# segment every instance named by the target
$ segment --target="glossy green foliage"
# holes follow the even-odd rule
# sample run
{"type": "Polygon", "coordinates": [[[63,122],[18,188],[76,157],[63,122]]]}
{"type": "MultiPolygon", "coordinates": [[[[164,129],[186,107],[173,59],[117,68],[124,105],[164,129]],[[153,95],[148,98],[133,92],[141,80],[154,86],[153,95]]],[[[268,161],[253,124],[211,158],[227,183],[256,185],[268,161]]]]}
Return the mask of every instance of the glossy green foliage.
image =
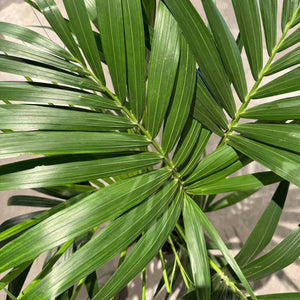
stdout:
{"type": "Polygon", "coordinates": [[[299,28],[300,4],[298,0],[285,1],[261,0],[231,0],[239,31],[233,30],[218,0],[203,0],[200,14],[190,0],[62,0],[24,0],[49,22],[44,31],[51,30],[51,39],[31,29],[0,21],[0,72],[19,81],[0,81],[0,190],[33,189],[36,194],[19,192],[8,199],[7,203],[11,208],[26,207],[27,211],[2,221],[0,228],[0,287],[10,299],[27,300],[77,300],[85,288],[89,299],[112,299],[137,276],[142,275],[142,288],[137,297],[144,300],[149,287],[148,265],[159,253],[163,269],[154,277],[160,279],[156,294],[164,289],[170,294],[179,282],[183,299],[299,299],[299,293],[255,296],[248,281],[266,277],[294,262],[299,257],[299,227],[294,230],[268,252],[261,256],[277,229],[291,182],[300,187],[299,28]],[[245,199],[255,193],[252,210],[264,200],[269,202],[259,220],[250,220],[249,237],[234,259],[230,251],[231,246],[217,231],[206,215],[218,210],[248,203],[245,199]],[[98,276],[115,256],[120,258],[114,271],[104,280],[98,276]],[[32,280],[28,280],[28,270],[46,253],[43,265],[32,280]],[[263,187],[279,183],[272,199],[261,199],[263,187]],[[267,168],[262,173],[247,164],[257,162],[267,168]],[[249,65],[254,79],[246,81],[249,65]]]}

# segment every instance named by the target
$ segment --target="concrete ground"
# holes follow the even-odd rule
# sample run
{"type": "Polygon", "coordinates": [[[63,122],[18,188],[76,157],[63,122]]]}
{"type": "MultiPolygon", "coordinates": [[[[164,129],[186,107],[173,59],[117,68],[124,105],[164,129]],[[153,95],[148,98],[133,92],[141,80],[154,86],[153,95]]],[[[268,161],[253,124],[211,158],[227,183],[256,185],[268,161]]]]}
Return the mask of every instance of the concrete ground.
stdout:
{"type": "MultiPolygon", "coordinates": [[[[208,216],[224,240],[233,245],[233,253],[236,253],[246,239],[261,214],[269,202],[277,185],[272,185],[262,189],[262,190],[244,201],[234,206],[223,210],[208,214],[208,216]]],[[[268,278],[252,284],[253,287],[258,294],[287,292],[300,291],[300,260],[298,259],[294,264],[268,278]]],[[[44,19],[39,16],[39,21],[30,6],[20,0],[0,0],[0,21],[4,21],[26,26],[43,24],[46,25],[44,19]]],[[[300,196],[299,189],[292,185],[290,190],[284,211],[278,227],[272,241],[268,247],[270,249],[280,242],[290,231],[296,227],[299,222],[300,205],[299,207],[300,196]]],[[[30,190],[16,191],[0,192],[0,223],[10,218],[34,210],[21,207],[6,206],[7,199],[12,195],[19,194],[38,194],[30,190]]],[[[160,277],[160,263],[155,259],[147,270],[148,274],[147,289],[147,299],[152,299],[153,291],[157,281],[157,272],[160,277]]],[[[220,9],[225,19],[233,29],[233,34],[237,35],[238,31],[233,14],[230,0],[217,1],[220,9]]],[[[132,300],[141,299],[140,292],[141,283],[139,278],[129,283],[129,288],[126,295],[121,296],[120,299],[127,299],[132,300]]],[[[110,274],[113,266],[117,264],[115,260],[105,266],[105,270],[101,271],[103,281],[110,274]]],[[[42,259],[41,257],[30,274],[31,279],[40,270],[42,259]]],[[[250,87],[253,81],[245,59],[244,59],[248,82],[250,87]]],[[[0,80],[12,80],[14,76],[8,74],[0,73],[0,80]]],[[[199,0],[192,1],[203,16],[202,9],[199,0]]],[[[256,170],[256,164],[252,164],[247,167],[247,172],[256,170]]],[[[5,294],[0,290],[0,300],[5,298],[5,294]]],[[[86,299],[86,295],[82,294],[78,299],[86,299]]],[[[61,0],[57,1],[61,8],[61,0]]],[[[265,49],[264,54],[266,59],[267,53],[265,49]]],[[[157,299],[164,299],[162,295],[157,299]]],[[[175,294],[172,299],[177,299],[175,294]]],[[[44,32],[40,28],[39,32],[44,32]]],[[[242,56],[245,58],[244,51],[242,56]]]]}

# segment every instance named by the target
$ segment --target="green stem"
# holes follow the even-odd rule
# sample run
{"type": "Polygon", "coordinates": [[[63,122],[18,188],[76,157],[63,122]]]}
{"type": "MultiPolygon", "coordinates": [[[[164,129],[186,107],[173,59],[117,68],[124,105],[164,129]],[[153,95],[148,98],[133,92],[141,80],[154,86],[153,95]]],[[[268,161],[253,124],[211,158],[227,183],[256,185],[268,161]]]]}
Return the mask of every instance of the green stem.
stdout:
{"type": "Polygon", "coordinates": [[[291,27],[297,14],[300,10],[300,4],[297,9],[294,13],[290,21],[286,26],[280,39],[280,40],[274,48],[273,47],[272,53],[268,60],[266,64],[259,74],[257,81],[254,84],[250,91],[247,95],[244,102],[236,113],[235,117],[231,122],[228,127],[228,129],[220,143],[218,147],[219,147],[223,146],[226,142],[228,136],[232,134],[233,129],[238,123],[241,117],[241,114],[245,111],[251,100],[253,95],[255,94],[260,84],[266,73],[270,67],[273,60],[284,40],[286,35],[291,27]]]}
{"type": "Polygon", "coordinates": [[[180,269],[181,273],[182,276],[185,284],[188,290],[190,290],[190,287],[189,282],[193,283],[192,282],[186,273],[181,263],[180,258],[179,258],[173,242],[170,236],[169,236],[168,240],[171,246],[173,252],[175,256],[175,259],[180,269]]]}
{"type": "Polygon", "coordinates": [[[142,274],[142,300],[146,300],[146,268],[144,268],[142,274]]]}
{"type": "Polygon", "coordinates": [[[171,293],[170,286],[169,284],[167,272],[165,266],[163,254],[161,248],[159,251],[160,261],[161,259],[162,271],[164,280],[167,292],[167,293],[171,293]]]}
{"type": "Polygon", "coordinates": [[[239,295],[242,299],[247,300],[247,297],[237,288],[235,284],[231,281],[230,280],[215,263],[208,257],[210,265],[219,275],[224,281],[228,287],[229,286],[237,295],[239,295]]]}

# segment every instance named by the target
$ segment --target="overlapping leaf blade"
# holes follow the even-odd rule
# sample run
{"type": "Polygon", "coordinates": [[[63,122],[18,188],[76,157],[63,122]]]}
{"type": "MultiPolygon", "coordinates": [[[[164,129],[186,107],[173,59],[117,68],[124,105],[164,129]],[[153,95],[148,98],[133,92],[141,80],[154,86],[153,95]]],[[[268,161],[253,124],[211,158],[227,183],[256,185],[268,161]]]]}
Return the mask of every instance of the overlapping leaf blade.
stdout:
{"type": "Polygon", "coordinates": [[[298,48],[292,50],[282,57],[277,60],[273,63],[272,63],[270,67],[265,74],[266,75],[271,75],[275,73],[298,64],[300,64],[300,47],[296,47],[298,48]]]}
{"type": "Polygon", "coordinates": [[[114,87],[115,92],[121,101],[122,102],[126,99],[126,57],[125,44],[123,20],[122,5],[121,0],[96,0],[99,29],[101,33],[101,39],[104,53],[114,87]]]}
{"type": "Polygon", "coordinates": [[[7,105],[0,105],[0,129],[25,130],[52,130],[97,131],[117,130],[127,128],[132,128],[133,124],[129,120],[124,117],[101,113],[97,113],[90,111],[76,111],[76,110],[43,106],[6,104],[7,105]]]}
{"type": "Polygon", "coordinates": [[[232,0],[233,5],[236,17],[245,49],[251,70],[253,76],[256,81],[263,65],[263,58],[262,35],[261,26],[260,21],[259,12],[256,0],[232,0]]]}
{"type": "Polygon", "coordinates": [[[254,99],[267,97],[291,92],[298,91],[300,88],[300,67],[297,68],[275,79],[261,87],[257,90],[253,96],[254,99]]]}
{"type": "Polygon", "coordinates": [[[251,124],[241,124],[233,129],[238,132],[242,135],[249,138],[268,144],[285,149],[296,152],[300,153],[300,125],[286,124],[264,124],[255,123],[251,124]]]}
{"type": "Polygon", "coordinates": [[[57,82],[63,84],[75,87],[99,91],[103,90],[96,82],[88,78],[74,75],[74,74],[53,68],[48,67],[44,65],[36,65],[29,61],[8,56],[4,55],[0,55],[0,71],[10,73],[17,75],[26,76],[30,77],[34,79],[38,79],[57,82]]]}
{"type": "Polygon", "coordinates": [[[289,187],[289,183],[283,180],[279,185],[269,204],[260,218],[244,245],[235,258],[240,266],[244,266],[251,261],[268,245],[271,240],[276,229],[281,215],[288,191],[289,187]]]}
{"type": "Polygon", "coordinates": [[[111,100],[107,98],[98,95],[85,92],[81,91],[77,89],[65,88],[55,85],[37,83],[29,82],[11,82],[5,81],[0,83],[0,92],[2,100],[8,100],[26,102],[49,103],[63,105],[65,104],[70,105],[76,105],[85,107],[89,107],[97,109],[119,109],[117,105],[111,100]]]}
{"type": "MultiPolygon", "coordinates": [[[[52,272],[34,288],[26,294],[22,299],[33,299],[31,298],[47,299],[52,298],[62,292],[87,275],[91,270],[95,270],[131,244],[148,226],[165,211],[168,205],[171,201],[177,189],[176,182],[172,182],[167,185],[159,192],[136,207],[112,222],[93,239],[52,272]],[[55,278],[55,284],[51,283],[53,278],[55,278]],[[68,276],[65,274],[73,274],[68,276]]],[[[123,280],[128,275],[127,270],[122,276],[123,280]]]]}
{"type": "Polygon", "coordinates": [[[185,181],[185,184],[189,184],[196,181],[200,179],[208,176],[227,167],[239,159],[239,154],[230,146],[225,145],[220,148],[216,150],[202,159],[195,169],[185,181]]]}
{"type": "Polygon", "coordinates": [[[53,29],[63,42],[64,44],[75,57],[83,64],[85,64],[84,60],[78,47],[66,22],[58,8],[54,0],[34,0],[43,14],[53,29]]]}
{"type": "Polygon", "coordinates": [[[35,48],[26,46],[18,43],[16,43],[2,39],[0,39],[0,51],[6,54],[21,58],[26,59],[54,67],[59,69],[63,69],[68,71],[77,73],[84,76],[88,74],[81,68],[81,67],[57,57],[43,51],[41,51],[35,48]]]}
{"type": "Polygon", "coordinates": [[[195,60],[183,36],[181,36],[181,50],[177,78],[175,82],[175,89],[173,98],[171,104],[166,123],[164,129],[162,137],[162,148],[165,153],[169,153],[174,146],[185,124],[189,114],[191,103],[192,103],[195,86],[195,80],[196,76],[195,69],[195,60]]]}
{"type": "Polygon", "coordinates": [[[27,132],[0,134],[0,141],[1,145],[0,154],[0,159],[10,157],[17,156],[21,154],[50,155],[89,153],[109,153],[130,150],[140,147],[146,146],[150,143],[142,136],[124,133],[94,132],[63,132],[59,131],[55,132],[46,132],[27,132]]]}
{"type": "Polygon", "coordinates": [[[74,61],[74,57],[67,51],[62,47],[46,37],[34,31],[24,27],[17,25],[9,23],[4,22],[0,22],[0,33],[4,36],[8,36],[25,42],[42,49],[64,59],[74,61]]]}
{"type": "Polygon", "coordinates": [[[278,50],[278,52],[282,51],[294,45],[300,41],[300,28],[298,28],[286,38],[284,40],[280,46],[278,50]]]}
{"type": "Polygon", "coordinates": [[[89,19],[87,10],[85,5],[84,0],[64,0],[64,5],[70,20],[70,25],[75,34],[81,49],[85,57],[91,68],[102,84],[105,84],[105,80],[100,58],[91,25],[89,19]]]}
{"type": "Polygon", "coordinates": [[[242,118],[246,118],[263,120],[280,121],[289,120],[300,119],[300,105],[299,107],[300,95],[295,97],[283,99],[261,104],[248,109],[241,114],[242,118]]]}
{"type": "Polygon", "coordinates": [[[287,23],[289,23],[293,14],[296,10],[298,6],[299,2],[298,0],[283,0],[282,14],[281,17],[281,26],[282,32],[284,32],[286,27],[287,23]]]}
{"type": "Polygon", "coordinates": [[[260,188],[266,185],[274,183],[283,180],[278,176],[271,172],[260,172],[262,173],[257,173],[244,175],[230,178],[226,179],[222,179],[218,181],[202,185],[198,187],[186,187],[186,189],[190,194],[197,195],[207,195],[211,194],[224,193],[236,191],[243,191],[247,190],[260,188]]]}
{"type": "MultiPolygon", "coordinates": [[[[247,92],[247,87],[245,74],[241,57],[237,44],[233,36],[224,20],[222,16],[219,12],[212,0],[201,0],[209,23],[210,28],[212,31],[221,57],[224,64],[230,80],[232,81],[234,86],[241,101],[244,102],[247,92]]],[[[275,29],[275,35],[276,33],[276,27],[275,29]]]]}
{"type": "Polygon", "coordinates": [[[215,229],[206,216],[201,210],[189,196],[185,196],[185,201],[189,201],[192,207],[197,218],[220,250],[224,256],[226,260],[242,283],[247,291],[250,295],[252,299],[256,299],[256,298],[252,290],[243,273],[237,263],[232,256],[229,251],[225,244],[215,229]]]}
{"type": "Polygon", "coordinates": [[[170,0],[164,0],[170,10],[174,16],[180,27],[183,32],[183,34],[189,44],[202,73],[210,88],[213,94],[226,110],[231,117],[233,117],[236,109],[229,82],[227,75],[225,71],[220,57],[210,33],[199,15],[189,0],[176,1],[170,0]]]}
{"type": "Polygon", "coordinates": [[[264,30],[267,49],[269,55],[270,57],[272,53],[272,49],[275,47],[277,39],[277,0],[276,1],[272,0],[259,0],[260,8],[263,24],[264,30]]]}
{"type": "Polygon", "coordinates": [[[128,96],[132,110],[138,121],[140,120],[144,111],[146,93],[145,72],[145,41],[143,21],[141,2],[138,0],[123,0],[122,4],[124,20],[125,37],[126,51],[127,66],[128,96]]]}
{"type": "Polygon", "coordinates": [[[150,60],[148,80],[147,109],[147,128],[153,138],[158,134],[158,133],[165,116],[171,96],[177,70],[179,60],[180,48],[180,39],[179,30],[176,22],[171,14],[162,2],[159,2],[157,16],[154,31],[150,60]]]}
{"type": "Polygon", "coordinates": [[[245,275],[248,280],[257,280],[265,277],[275,272],[284,268],[295,261],[300,255],[300,226],[299,226],[291,232],[285,239],[268,253],[253,261],[243,267],[242,269],[245,275]]]}
{"type": "Polygon", "coordinates": [[[220,136],[224,135],[223,134],[222,129],[227,129],[227,124],[228,122],[222,109],[215,100],[208,89],[204,82],[202,77],[198,71],[197,74],[197,84],[195,92],[194,101],[192,111],[193,117],[197,119],[199,122],[212,131],[220,136]]]}
{"type": "Polygon", "coordinates": [[[38,224],[10,243],[0,250],[1,272],[28,260],[49,249],[83,233],[96,226],[106,221],[117,217],[122,213],[140,203],[158,189],[169,176],[169,172],[164,169],[118,182],[98,191],[78,202],[55,214],[38,224]],[[24,246],[28,243],[28,247],[24,246]]]}
{"type": "Polygon", "coordinates": [[[170,235],[178,219],[182,208],[182,193],[179,191],[176,197],[168,209],[160,219],[144,234],[124,261],[105,285],[95,297],[95,300],[109,299],[143,269],[154,257],[170,235]]]}
{"type": "Polygon", "coordinates": [[[120,175],[147,168],[160,162],[161,158],[158,154],[146,152],[132,155],[118,156],[107,155],[100,159],[99,156],[90,154],[86,155],[54,156],[43,158],[33,159],[5,165],[0,167],[0,190],[5,190],[21,188],[32,188],[58,186],[64,184],[73,183],[105,177],[120,175]]]}
{"type": "Polygon", "coordinates": [[[293,183],[298,186],[300,186],[300,178],[299,174],[300,160],[299,155],[288,151],[273,147],[239,136],[231,135],[229,138],[229,144],[241,152],[265,166],[283,178],[293,183]]]}
{"type": "Polygon", "coordinates": [[[176,167],[180,167],[186,160],[191,153],[199,138],[201,130],[201,124],[193,118],[189,118],[187,122],[183,131],[180,139],[175,151],[172,162],[176,167]]]}
{"type": "Polygon", "coordinates": [[[206,244],[202,227],[196,211],[194,207],[194,203],[185,198],[184,202],[183,215],[183,219],[185,227],[186,239],[193,276],[196,291],[196,295],[197,299],[210,300],[211,296],[211,282],[210,273],[207,254],[206,244]]]}

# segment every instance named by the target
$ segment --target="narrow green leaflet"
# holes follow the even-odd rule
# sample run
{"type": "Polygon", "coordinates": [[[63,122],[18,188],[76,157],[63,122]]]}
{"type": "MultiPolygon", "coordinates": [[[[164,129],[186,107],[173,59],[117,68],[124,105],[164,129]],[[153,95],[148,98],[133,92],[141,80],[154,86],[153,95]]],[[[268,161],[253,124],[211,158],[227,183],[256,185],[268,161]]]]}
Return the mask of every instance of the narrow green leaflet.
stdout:
{"type": "Polygon", "coordinates": [[[265,74],[266,75],[271,75],[275,73],[298,64],[300,64],[300,47],[296,47],[298,48],[292,50],[282,57],[277,60],[273,63],[272,63],[270,67],[265,74]]]}
{"type": "Polygon", "coordinates": [[[296,10],[298,6],[299,0],[283,0],[282,14],[281,17],[281,27],[283,33],[287,24],[288,23],[289,23],[293,14],[296,10]]]}
{"type": "Polygon", "coordinates": [[[101,33],[101,40],[106,60],[116,95],[117,95],[122,103],[126,99],[126,56],[124,32],[123,20],[122,5],[121,0],[96,0],[99,29],[101,33]]]}
{"type": "Polygon", "coordinates": [[[30,77],[34,79],[39,79],[57,82],[63,84],[75,87],[99,91],[102,91],[102,89],[97,83],[90,79],[85,77],[77,76],[71,73],[50,68],[43,65],[35,65],[30,61],[28,61],[5,55],[0,55],[0,71],[17,75],[26,76],[30,77]]]}
{"type": "Polygon", "coordinates": [[[0,129],[25,130],[35,129],[52,130],[61,130],[84,131],[97,131],[116,130],[124,128],[131,128],[134,126],[129,120],[124,117],[117,116],[108,114],[98,113],[90,111],[78,111],[68,108],[31,105],[17,104],[4,104],[0,106],[0,129]]]}
{"type": "Polygon", "coordinates": [[[300,186],[300,177],[299,173],[300,161],[299,155],[288,151],[273,147],[239,136],[231,135],[228,142],[229,144],[241,152],[265,166],[283,178],[293,183],[298,186],[300,186]]]}
{"type": "Polygon", "coordinates": [[[201,223],[198,217],[196,209],[193,207],[197,205],[193,201],[189,201],[190,199],[186,198],[184,199],[183,218],[185,229],[186,239],[193,276],[196,292],[197,299],[206,300],[210,300],[211,296],[211,283],[210,272],[205,239],[201,223]]]}
{"type": "Polygon", "coordinates": [[[256,0],[232,0],[233,5],[236,17],[245,49],[252,74],[254,79],[257,80],[259,74],[262,69],[263,63],[262,33],[259,12],[257,2],[256,0]]]}
{"type": "Polygon", "coordinates": [[[35,1],[42,13],[45,17],[52,28],[72,54],[85,66],[85,63],[80,51],[65,20],[62,15],[57,6],[54,0],[35,0],[35,1]]]}
{"type": "Polygon", "coordinates": [[[253,161],[249,158],[241,154],[239,154],[239,158],[233,163],[222,169],[221,170],[214,173],[195,182],[190,185],[189,186],[190,189],[198,188],[198,187],[219,181],[221,179],[223,179],[230,175],[239,170],[244,166],[253,161]]]}
{"type": "Polygon", "coordinates": [[[14,268],[2,278],[1,277],[0,284],[0,291],[4,285],[5,286],[15,279],[16,278],[29,267],[30,267],[33,261],[31,260],[32,261],[25,262],[22,264],[21,264],[15,268],[14,268]]]}
{"type": "Polygon", "coordinates": [[[159,192],[152,197],[114,221],[106,227],[94,238],[59,266],[34,288],[25,295],[22,299],[51,299],[58,294],[62,292],[89,274],[93,270],[98,268],[126,248],[157,218],[164,212],[173,198],[177,188],[176,182],[172,182],[167,185],[159,192]],[[55,283],[52,282],[55,277],[55,283]]]}
{"type": "Polygon", "coordinates": [[[8,36],[17,39],[44,50],[64,59],[74,61],[74,57],[67,51],[62,47],[51,40],[40,34],[34,31],[24,27],[17,25],[9,23],[4,22],[0,22],[0,34],[4,36],[8,36]]]}
{"type": "Polygon", "coordinates": [[[81,194],[74,197],[65,201],[58,205],[50,209],[38,214],[32,216],[32,218],[24,220],[23,219],[21,223],[18,223],[2,232],[0,232],[0,241],[4,241],[33,226],[53,215],[58,212],[72,205],[81,200],[89,194],[87,193],[81,193],[81,194]]]}
{"type": "Polygon", "coordinates": [[[183,131],[181,135],[181,137],[177,146],[173,157],[172,162],[174,166],[179,167],[185,162],[191,153],[199,138],[201,130],[201,124],[196,120],[192,118],[190,118],[187,122],[183,131]]]}
{"type": "Polygon", "coordinates": [[[260,300],[298,300],[300,296],[300,293],[294,292],[296,293],[285,293],[275,294],[261,295],[257,296],[257,299],[260,300]]]}
{"type": "Polygon", "coordinates": [[[85,107],[89,107],[97,109],[103,108],[106,109],[118,109],[118,106],[110,99],[94,94],[85,92],[75,89],[67,88],[63,88],[59,86],[55,85],[38,83],[28,82],[12,82],[4,81],[0,83],[0,90],[1,100],[8,100],[26,102],[30,102],[59,104],[76,105],[85,107]]]}
{"type": "Polygon", "coordinates": [[[105,177],[120,175],[147,168],[160,162],[161,158],[158,154],[149,152],[131,155],[121,156],[115,156],[107,155],[107,157],[99,159],[99,155],[91,155],[54,156],[23,161],[0,166],[0,190],[5,190],[21,188],[32,188],[58,186],[62,184],[73,183],[105,177]]]}
{"type": "Polygon", "coordinates": [[[211,94],[203,80],[202,74],[197,70],[197,84],[195,92],[193,111],[192,113],[194,117],[201,123],[216,133],[221,132],[221,136],[223,133],[220,129],[215,130],[216,126],[226,130],[228,122],[226,117],[222,109],[218,104],[211,94]],[[215,124],[213,127],[209,126],[211,123],[215,124]],[[209,118],[210,123],[205,121],[209,118]]]}
{"type": "Polygon", "coordinates": [[[297,68],[275,79],[258,89],[252,97],[254,99],[267,97],[291,92],[298,91],[300,88],[300,67],[297,68]]]}
{"type": "Polygon", "coordinates": [[[185,184],[189,184],[203,178],[215,173],[227,167],[239,159],[239,154],[231,147],[227,145],[224,145],[208,155],[203,158],[200,162],[195,169],[185,181],[184,180],[185,184]]]}
{"type": "Polygon", "coordinates": [[[161,1],[159,1],[157,16],[154,31],[150,60],[148,80],[147,109],[147,128],[153,138],[158,134],[158,133],[165,116],[170,100],[178,66],[180,51],[180,38],[178,26],[172,15],[161,1]]]}
{"type": "Polygon", "coordinates": [[[235,127],[234,126],[234,131],[238,132],[243,136],[265,143],[271,145],[299,153],[300,151],[300,125],[294,124],[296,125],[290,124],[264,124],[255,123],[251,124],[241,124],[235,127]]]}
{"type": "Polygon", "coordinates": [[[288,191],[289,187],[289,183],[283,180],[279,185],[269,204],[260,218],[244,245],[235,258],[237,262],[240,266],[244,266],[255,258],[268,245],[271,240],[276,229],[281,215],[288,191]]]}
{"type": "Polygon", "coordinates": [[[274,173],[270,172],[263,172],[257,173],[233,177],[224,179],[194,188],[187,186],[186,189],[189,194],[196,195],[207,195],[214,194],[231,192],[236,191],[243,191],[260,188],[266,185],[281,181],[282,179],[274,173]]]}
{"type": "Polygon", "coordinates": [[[226,196],[215,202],[206,209],[205,211],[214,211],[228,207],[233,205],[247,198],[258,191],[258,189],[251,189],[247,191],[240,191],[234,192],[226,196]]]}
{"type": "Polygon", "coordinates": [[[242,269],[242,270],[248,280],[257,280],[268,276],[275,272],[284,268],[292,263],[299,258],[300,254],[300,226],[299,226],[294,230],[279,244],[269,252],[266,254],[246,265],[242,269]]]}
{"type": "Polygon", "coordinates": [[[293,27],[299,24],[300,22],[300,10],[299,10],[292,24],[292,28],[293,27]]]}
{"type": "Polygon", "coordinates": [[[208,130],[202,127],[201,132],[199,138],[189,157],[189,158],[188,162],[184,165],[184,168],[179,172],[182,177],[190,174],[198,164],[199,160],[203,153],[211,135],[211,131],[208,130]]]}
{"type": "Polygon", "coordinates": [[[192,51],[199,66],[200,70],[217,100],[219,101],[231,117],[234,117],[236,109],[228,77],[225,71],[219,54],[209,31],[199,15],[189,0],[176,1],[172,0],[165,0],[165,2],[177,21],[192,51]]]}
{"type": "Polygon", "coordinates": [[[286,38],[280,46],[278,50],[278,52],[282,51],[300,42],[300,28],[298,28],[286,38]]]}
{"type": "Polygon", "coordinates": [[[226,110],[231,117],[234,117],[236,109],[227,75],[225,71],[219,54],[209,31],[190,1],[186,0],[181,1],[165,0],[165,2],[177,21],[182,31],[184,36],[189,44],[203,75],[214,95],[226,110]]]}
{"type": "Polygon", "coordinates": [[[181,36],[181,49],[179,66],[177,78],[175,82],[175,89],[173,98],[171,104],[171,106],[164,129],[162,137],[162,148],[165,153],[169,153],[173,148],[183,129],[188,117],[193,97],[195,86],[196,73],[195,70],[195,60],[183,36],[181,36]]]}
{"type": "Polygon", "coordinates": [[[64,0],[63,2],[70,20],[70,25],[75,34],[81,49],[84,54],[86,59],[94,73],[104,86],[105,83],[105,79],[102,68],[101,62],[96,43],[92,29],[89,19],[87,10],[85,5],[84,0],[64,0]]]}
{"type": "Polygon", "coordinates": [[[33,211],[35,212],[31,212],[14,217],[3,222],[0,226],[0,231],[1,233],[23,222],[25,222],[30,219],[34,218],[38,215],[44,212],[45,211],[33,211]]]}
{"type": "Polygon", "coordinates": [[[174,228],[180,214],[182,206],[182,194],[180,191],[168,209],[160,219],[142,236],[133,249],[106,284],[95,297],[94,300],[102,300],[109,299],[141,271],[153,258],[161,248],[174,228]]]}
{"type": "Polygon", "coordinates": [[[195,204],[193,200],[188,196],[186,194],[185,199],[185,201],[188,201],[193,208],[196,217],[212,239],[216,244],[219,249],[222,253],[227,262],[240,280],[249,294],[253,300],[257,300],[252,290],[243,273],[237,263],[232,256],[227,247],[215,229],[206,216],[199,207],[199,206],[195,204]]]}
{"type": "Polygon", "coordinates": [[[267,49],[269,56],[271,56],[272,52],[272,50],[276,44],[277,38],[277,0],[276,1],[272,0],[259,0],[260,9],[263,23],[264,30],[267,49]]]}
{"type": "MultiPolygon", "coordinates": [[[[235,40],[226,23],[213,2],[214,1],[208,0],[201,0],[211,29],[223,62],[229,78],[233,84],[238,95],[240,100],[243,102],[247,94],[247,84],[242,61],[239,49],[235,40]]],[[[276,33],[276,26],[275,28],[275,35],[276,33]]]]}
{"type": "Polygon", "coordinates": [[[300,100],[300,96],[283,99],[261,104],[248,109],[240,115],[244,118],[257,119],[261,120],[280,121],[289,120],[300,119],[300,105],[299,107],[300,100]]]}
{"type": "Polygon", "coordinates": [[[17,195],[9,198],[7,204],[9,206],[21,206],[40,207],[53,207],[57,205],[62,203],[62,201],[60,200],[53,199],[35,196],[21,195],[17,195]]]}
{"type": "Polygon", "coordinates": [[[147,146],[150,142],[143,136],[124,133],[94,132],[64,132],[60,131],[54,132],[38,132],[26,132],[14,133],[0,134],[0,141],[1,145],[0,154],[0,159],[16,156],[23,154],[46,155],[74,154],[87,153],[109,153],[129,150],[133,150],[140,147],[147,146]]]}
{"type": "Polygon", "coordinates": [[[140,121],[145,108],[146,87],[145,76],[145,41],[143,21],[142,9],[140,0],[123,0],[122,4],[124,20],[125,37],[127,68],[128,96],[131,108],[138,121],[140,121]]]}
{"type": "Polygon", "coordinates": [[[5,246],[0,251],[0,270],[3,271],[35,257],[41,253],[75,237],[104,222],[117,217],[127,210],[135,206],[140,203],[158,189],[165,181],[169,176],[169,172],[163,169],[161,170],[152,172],[115,183],[90,195],[70,206],[69,206],[44,220],[5,246]]]}
{"type": "Polygon", "coordinates": [[[26,59],[54,67],[66,70],[70,72],[74,72],[84,76],[88,74],[82,69],[82,68],[72,63],[65,60],[52,55],[43,51],[41,51],[35,48],[26,46],[18,43],[16,43],[2,39],[0,39],[0,49],[3,53],[24,59],[26,59]]]}

